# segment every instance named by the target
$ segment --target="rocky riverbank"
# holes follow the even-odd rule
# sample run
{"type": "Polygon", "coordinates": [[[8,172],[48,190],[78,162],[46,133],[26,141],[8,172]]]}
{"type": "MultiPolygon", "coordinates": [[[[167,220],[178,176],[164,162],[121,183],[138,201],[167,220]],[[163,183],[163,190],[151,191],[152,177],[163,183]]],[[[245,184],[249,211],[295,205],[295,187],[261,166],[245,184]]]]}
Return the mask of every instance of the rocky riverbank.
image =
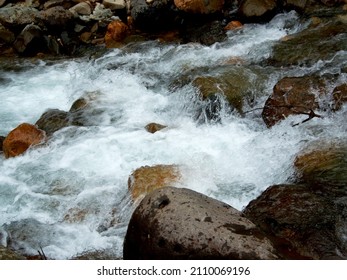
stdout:
{"type": "Polygon", "coordinates": [[[240,28],[243,23],[267,21],[278,13],[294,9],[306,17],[313,17],[324,13],[325,8],[336,8],[337,12],[345,8],[345,0],[325,1],[317,1],[307,0],[303,1],[249,0],[216,0],[205,2],[201,0],[190,1],[180,0],[80,0],[51,0],[47,1],[33,0],[28,1],[2,0],[0,4],[0,55],[5,56],[19,55],[23,56],[52,55],[84,55],[87,50],[96,46],[103,47],[117,47],[127,42],[152,39],[173,40],[180,42],[197,42],[209,45],[225,39],[227,30],[240,28]]]}

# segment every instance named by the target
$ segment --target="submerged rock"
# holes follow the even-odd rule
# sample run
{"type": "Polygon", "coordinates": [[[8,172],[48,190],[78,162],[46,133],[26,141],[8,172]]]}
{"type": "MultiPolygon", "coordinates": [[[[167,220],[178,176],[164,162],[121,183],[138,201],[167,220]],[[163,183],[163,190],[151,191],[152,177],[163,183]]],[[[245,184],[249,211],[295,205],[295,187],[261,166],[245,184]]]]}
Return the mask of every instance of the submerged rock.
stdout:
{"type": "Polygon", "coordinates": [[[134,200],[144,196],[154,190],[165,187],[171,186],[179,181],[180,177],[179,167],[176,165],[156,165],[154,166],[144,166],[137,169],[132,173],[128,180],[128,187],[134,200]]]}
{"type": "Polygon", "coordinates": [[[13,157],[17,156],[23,153],[29,148],[44,142],[46,138],[46,133],[42,130],[31,124],[23,123],[11,131],[7,136],[3,142],[3,150],[6,158],[13,157]]]}
{"type": "Polygon", "coordinates": [[[271,243],[252,222],[242,216],[239,211],[228,205],[199,193],[188,189],[168,187],[153,191],[143,199],[132,215],[125,238],[123,254],[124,259],[278,259],[271,243]]]}
{"type": "MultiPolygon", "coordinates": [[[[283,258],[288,259],[343,259],[347,258],[347,251],[340,233],[346,226],[346,222],[343,217],[343,212],[339,211],[334,201],[331,197],[320,195],[313,191],[306,185],[277,185],[270,187],[257,198],[249,203],[243,212],[245,216],[262,229],[273,242],[276,248],[283,258]]],[[[345,212],[347,208],[343,208],[345,212]]]]}

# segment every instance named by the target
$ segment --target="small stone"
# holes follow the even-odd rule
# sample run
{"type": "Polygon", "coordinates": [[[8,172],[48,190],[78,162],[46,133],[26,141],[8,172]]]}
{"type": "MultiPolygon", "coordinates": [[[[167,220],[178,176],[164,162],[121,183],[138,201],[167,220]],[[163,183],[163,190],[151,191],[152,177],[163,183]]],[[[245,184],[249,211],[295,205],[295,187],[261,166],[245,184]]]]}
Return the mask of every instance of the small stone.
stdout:
{"type": "Polygon", "coordinates": [[[167,126],[156,123],[149,123],[149,124],[145,126],[145,128],[148,132],[153,133],[154,133],[167,127],[167,126]]]}
{"type": "Polygon", "coordinates": [[[120,20],[115,20],[108,25],[106,34],[105,35],[105,39],[106,47],[108,48],[117,47],[121,41],[122,42],[125,39],[128,34],[128,26],[120,20]]]}
{"type": "Polygon", "coordinates": [[[239,29],[243,27],[242,23],[239,21],[232,21],[226,25],[224,29],[224,30],[228,31],[229,30],[234,30],[239,29]]]}
{"type": "Polygon", "coordinates": [[[77,4],[69,9],[72,13],[75,13],[79,15],[90,15],[92,13],[92,9],[90,4],[87,0],[87,2],[82,2],[77,4]]]}

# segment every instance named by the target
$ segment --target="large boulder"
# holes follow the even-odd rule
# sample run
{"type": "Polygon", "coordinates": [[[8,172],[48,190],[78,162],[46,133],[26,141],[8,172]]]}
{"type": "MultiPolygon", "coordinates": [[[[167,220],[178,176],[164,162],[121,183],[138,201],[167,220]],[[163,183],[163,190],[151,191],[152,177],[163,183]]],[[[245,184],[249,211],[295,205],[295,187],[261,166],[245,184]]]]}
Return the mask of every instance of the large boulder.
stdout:
{"type": "Polygon", "coordinates": [[[222,11],[224,4],[224,0],[212,0],[208,1],[200,0],[174,0],[174,3],[176,7],[180,10],[188,13],[203,14],[209,14],[222,11]]]}
{"type": "Polygon", "coordinates": [[[343,205],[337,206],[334,200],[327,196],[320,195],[313,191],[307,185],[278,185],[270,187],[248,205],[243,211],[244,215],[263,230],[272,241],[283,258],[288,259],[336,259],[347,258],[347,253],[344,239],[342,233],[346,227],[346,222],[344,216],[347,208],[343,205]]]}
{"type": "Polygon", "coordinates": [[[125,239],[123,254],[124,259],[278,259],[271,243],[254,224],[242,216],[239,211],[228,205],[199,193],[188,189],[168,187],[153,191],[143,199],[134,212],[129,223],[125,239]]]}
{"type": "Polygon", "coordinates": [[[180,177],[179,167],[175,165],[156,165],[152,166],[144,166],[137,169],[130,175],[128,182],[128,187],[134,200],[138,198],[143,198],[147,194],[156,189],[171,186],[179,181],[180,177]]]}
{"type": "Polygon", "coordinates": [[[284,77],[274,86],[272,95],[266,100],[262,113],[262,117],[265,123],[269,127],[271,127],[280,121],[291,115],[295,115],[302,114],[309,115],[309,113],[314,111],[319,108],[318,97],[326,94],[328,90],[328,84],[325,78],[317,76],[306,76],[302,77],[284,77]]]}
{"type": "Polygon", "coordinates": [[[6,158],[13,157],[17,156],[23,153],[29,148],[33,146],[37,145],[45,141],[46,137],[46,133],[42,130],[38,129],[36,126],[27,123],[23,123],[11,131],[7,136],[3,142],[3,150],[6,158]]]}

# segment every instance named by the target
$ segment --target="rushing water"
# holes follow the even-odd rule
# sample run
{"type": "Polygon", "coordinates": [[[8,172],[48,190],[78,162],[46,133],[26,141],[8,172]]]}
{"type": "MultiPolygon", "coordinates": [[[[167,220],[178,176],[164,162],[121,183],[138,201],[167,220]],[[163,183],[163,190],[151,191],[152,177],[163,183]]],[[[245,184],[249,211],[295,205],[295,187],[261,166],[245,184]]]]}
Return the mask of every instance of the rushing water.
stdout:
{"type": "MultiPolygon", "coordinates": [[[[196,96],[196,90],[189,84],[182,87],[172,87],[172,82],[187,70],[217,65],[233,57],[241,58],[254,65],[269,57],[274,42],[305,27],[306,23],[299,23],[295,12],[277,16],[266,25],[247,25],[237,35],[233,34],[224,42],[209,47],[196,44],[179,45],[154,42],[145,42],[110,51],[101,56],[52,62],[21,60],[1,71],[0,86],[1,112],[0,135],[5,135],[22,122],[35,123],[46,109],[55,108],[67,111],[75,100],[87,92],[95,92],[99,95],[97,105],[103,113],[98,115],[95,125],[84,127],[69,127],[56,132],[46,145],[29,151],[23,155],[9,159],[0,158],[0,240],[3,245],[10,245],[26,254],[36,254],[41,248],[49,259],[68,259],[87,251],[106,251],[111,257],[121,257],[123,240],[133,207],[127,189],[128,177],[135,169],[145,165],[166,164],[177,164],[181,166],[182,179],[176,186],[190,188],[221,200],[240,210],[270,185],[287,182],[293,173],[293,160],[305,143],[318,139],[345,138],[347,129],[344,119],[346,109],[338,113],[333,118],[315,119],[293,128],[292,124],[302,121],[302,116],[292,117],[267,130],[257,110],[241,118],[236,112],[223,108],[221,122],[197,121],[195,112],[204,105],[196,96]],[[154,134],[148,133],[143,127],[150,122],[161,123],[169,127],[154,134]]],[[[263,88],[253,90],[254,100],[248,109],[261,107],[277,81],[284,76],[302,75],[320,71],[324,73],[334,72],[340,67],[338,63],[321,61],[310,67],[290,67],[283,69],[262,69],[267,74],[263,88]]]]}

